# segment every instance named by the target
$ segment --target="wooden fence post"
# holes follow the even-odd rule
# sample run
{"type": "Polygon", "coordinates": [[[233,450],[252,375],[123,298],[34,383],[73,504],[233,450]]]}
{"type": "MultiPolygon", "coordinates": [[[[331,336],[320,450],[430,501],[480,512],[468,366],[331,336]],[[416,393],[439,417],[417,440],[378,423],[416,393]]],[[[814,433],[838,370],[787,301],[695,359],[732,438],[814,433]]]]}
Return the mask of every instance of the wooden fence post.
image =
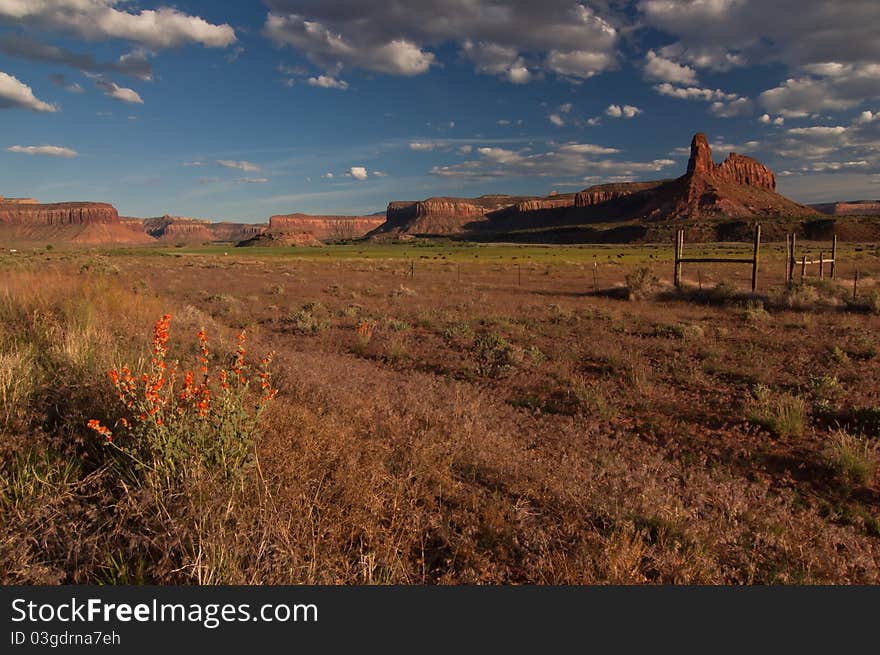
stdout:
{"type": "Polygon", "coordinates": [[[804,281],[805,276],[806,272],[806,256],[805,254],[802,258],[801,267],[801,283],[805,282],[804,281]]]}
{"type": "Polygon", "coordinates": [[[860,275],[860,271],[857,269],[854,276],[853,291],[853,302],[855,303],[857,300],[858,286],[860,275]]]}
{"type": "Polygon", "coordinates": [[[796,233],[792,233],[791,238],[791,247],[790,268],[789,281],[793,282],[795,273],[796,261],[796,233]]]}
{"type": "Polygon", "coordinates": [[[823,279],[824,277],[824,252],[820,250],[819,259],[819,279],[823,279]]]}
{"type": "Polygon", "coordinates": [[[791,273],[791,236],[787,231],[785,234],[785,281],[787,282],[791,273]]]}
{"type": "Polygon", "coordinates": [[[835,277],[836,255],[837,251],[837,236],[836,233],[833,237],[832,246],[831,264],[830,271],[830,278],[834,279],[835,277]]]}
{"type": "Polygon", "coordinates": [[[679,229],[676,234],[674,262],[674,284],[676,288],[680,288],[681,284],[681,264],[680,260],[682,256],[683,242],[683,230],[679,229]]]}
{"type": "Polygon", "coordinates": [[[752,293],[755,293],[757,289],[758,274],[759,266],[759,254],[761,238],[761,225],[757,224],[755,228],[753,261],[752,280],[752,293]]]}

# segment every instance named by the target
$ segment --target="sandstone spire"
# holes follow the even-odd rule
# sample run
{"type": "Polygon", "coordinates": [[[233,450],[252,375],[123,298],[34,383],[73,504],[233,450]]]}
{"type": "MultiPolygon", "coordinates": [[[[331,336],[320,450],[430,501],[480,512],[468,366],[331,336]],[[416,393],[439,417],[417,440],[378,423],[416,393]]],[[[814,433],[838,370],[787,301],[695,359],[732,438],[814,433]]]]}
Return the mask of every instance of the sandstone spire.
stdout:
{"type": "Polygon", "coordinates": [[[698,173],[711,174],[713,170],[714,166],[711,149],[704,133],[698,131],[692,139],[690,157],[687,168],[687,174],[698,173]]]}

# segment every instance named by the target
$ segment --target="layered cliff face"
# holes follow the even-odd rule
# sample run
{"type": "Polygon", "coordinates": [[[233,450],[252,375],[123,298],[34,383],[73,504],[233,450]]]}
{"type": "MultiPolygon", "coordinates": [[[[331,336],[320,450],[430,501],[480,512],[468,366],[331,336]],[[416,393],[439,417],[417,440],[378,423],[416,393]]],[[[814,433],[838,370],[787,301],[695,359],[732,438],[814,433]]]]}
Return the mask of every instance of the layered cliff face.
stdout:
{"type": "Polygon", "coordinates": [[[266,230],[266,224],[254,224],[223,222],[216,223],[209,220],[166,215],[161,217],[143,219],[143,229],[150,236],[161,241],[173,243],[201,243],[226,241],[231,242],[238,242],[260,234],[266,230]]]}
{"type": "Polygon", "coordinates": [[[833,215],[876,216],[880,216],[880,200],[859,200],[855,201],[851,201],[817,204],[811,205],[812,208],[824,214],[833,215]]]}
{"type": "Polygon", "coordinates": [[[95,245],[104,243],[125,244],[149,243],[153,240],[142,232],[122,223],[115,208],[107,203],[80,202],[41,204],[31,199],[13,199],[9,201],[0,200],[0,234],[4,240],[11,241],[52,243],[61,242],[95,245]]]}
{"type": "Polygon", "coordinates": [[[418,235],[446,235],[461,234],[478,227],[492,213],[511,209],[520,204],[540,200],[540,198],[502,195],[485,195],[475,198],[433,197],[422,201],[396,201],[389,203],[386,213],[387,220],[368,236],[378,238],[392,238],[403,234],[418,235]]]}
{"type": "Polygon", "coordinates": [[[638,192],[654,188],[664,183],[664,181],[656,182],[620,183],[597,185],[589,188],[575,194],[574,203],[574,207],[582,208],[595,206],[610,201],[632,195],[638,192]]]}
{"type": "Polygon", "coordinates": [[[214,240],[209,227],[211,221],[166,215],[161,217],[144,219],[143,224],[146,233],[152,237],[161,241],[172,242],[206,242],[214,240]]]}
{"type": "Polygon", "coordinates": [[[321,216],[295,213],[284,215],[277,215],[270,217],[268,231],[274,233],[310,233],[317,239],[321,241],[354,239],[362,237],[385,222],[385,217],[380,215],[366,216],[349,216],[333,215],[321,216]]]}
{"type": "Polygon", "coordinates": [[[0,201],[0,222],[15,225],[76,225],[99,224],[119,224],[119,217],[117,211],[112,205],[104,203],[80,202],[65,203],[43,204],[24,202],[10,202],[0,201]]]}

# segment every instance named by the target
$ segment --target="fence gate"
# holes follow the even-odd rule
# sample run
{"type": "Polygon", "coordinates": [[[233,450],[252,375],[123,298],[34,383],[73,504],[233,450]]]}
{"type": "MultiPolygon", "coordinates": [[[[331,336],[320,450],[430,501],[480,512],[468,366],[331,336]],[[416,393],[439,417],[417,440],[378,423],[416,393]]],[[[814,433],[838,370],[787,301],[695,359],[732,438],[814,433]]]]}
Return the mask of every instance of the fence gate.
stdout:
{"type": "Polygon", "coordinates": [[[727,258],[693,257],[687,258],[683,256],[684,240],[684,229],[679,229],[676,234],[675,247],[674,283],[677,288],[681,287],[682,263],[719,263],[752,264],[751,289],[754,294],[757,290],[759,263],[759,255],[761,239],[761,224],[755,225],[753,257],[749,258],[727,258]]]}
{"type": "Polygon", "coordinates": [[[803,282],[808,265],[818,265],[818,273],[820,279],[824,278],[825,264],[830,264],[829,275],[831,279],[835,278],[836,257],[838,240],[836,233],[833,237],[831,249],[831,259],[826,259],[824,251],[820,251],[818,259],[814,259],[808,260],[805,254],[799,261],[796,256],[797,240],[796,234],[793,233],[786,236],[786,259],[787,263],[786,278],[789,282],[794,282],[795,268],[800,264],[801,274],[800,278],[803,282]]]}

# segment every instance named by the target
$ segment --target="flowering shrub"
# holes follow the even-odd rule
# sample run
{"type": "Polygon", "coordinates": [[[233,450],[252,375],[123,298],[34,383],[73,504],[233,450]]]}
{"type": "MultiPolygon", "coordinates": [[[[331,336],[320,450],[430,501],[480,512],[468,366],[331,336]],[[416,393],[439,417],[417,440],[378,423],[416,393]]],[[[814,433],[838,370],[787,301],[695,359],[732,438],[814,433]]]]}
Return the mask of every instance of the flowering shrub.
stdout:
{"type": "Polygon", "coordinates": [[[166,314],[155,323],[149,365],[139,374],[126,365],[108,372],[122,407],[122,412],[112,429],[93,419],[87,423],[118,456],[117,460],[127,469],[157,474],[167,481],[180,477],[197,465],[230,477],[236,475],[247,462],[252,452],[260,415],[278,392],[271,384],[271,354],[262,360],[254,375],[246,361],[245,332],[240,333],[231,365],[211,371],[212,357],[206,332],[201,329],[197,335],[199,348],[198,369],[180,372],[179,361],[168,361],[168,345],[171,314],[166,314]]]}
{"type": "Polygon", "coordinates": [[[358,338],[358,343],[361,349],[366,348],[372,339],[376,327],[374,321],[363,320],[358,323],[356,330],[358,338]]]}

